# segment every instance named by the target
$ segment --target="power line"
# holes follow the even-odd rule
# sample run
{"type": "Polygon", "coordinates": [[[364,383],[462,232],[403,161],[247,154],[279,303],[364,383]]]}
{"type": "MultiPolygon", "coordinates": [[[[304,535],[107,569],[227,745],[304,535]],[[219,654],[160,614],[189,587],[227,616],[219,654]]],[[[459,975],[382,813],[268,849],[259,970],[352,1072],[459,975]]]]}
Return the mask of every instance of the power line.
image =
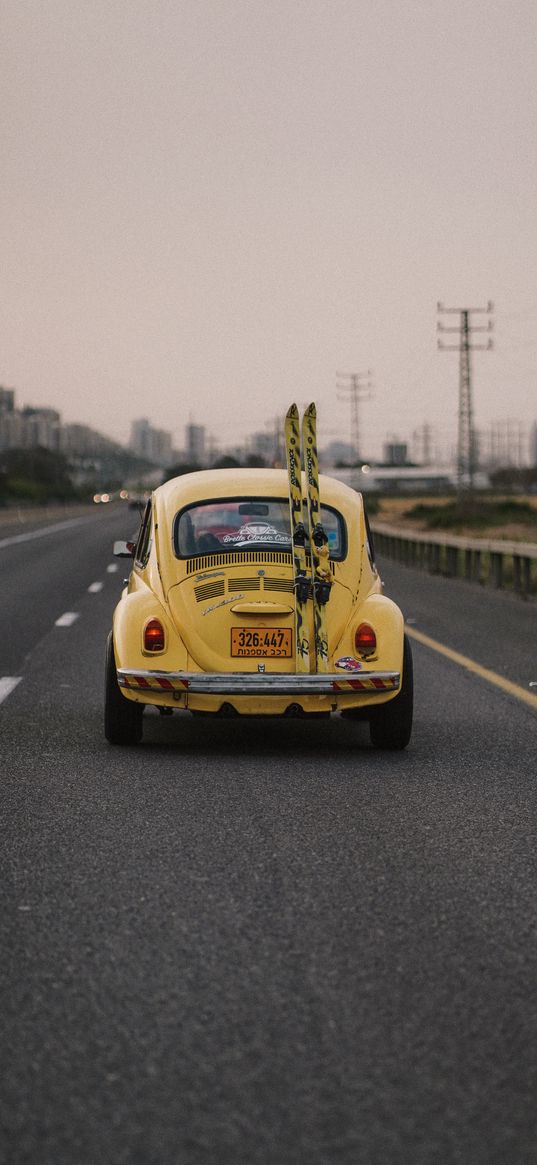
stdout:
{"type": "Polygon", "coordinates": [[[437,303],[437,313],[442,314],[456,314],[460,317],[458,326],[452,327],[447,326],[441,321],[437,321],[437,331],[441,333],[456,333],[460,341],[456,344],[444,344],[440,338],[437,342],[439,350],[455,350],[459,352],[459,392],[457,477],[459,495],[466,489],[473,490],[475,471],[477,467],[477,452],[473,413],[470,352],[477,350],[490,350],[493,346],[493,339],[489,336],[487,344],[472,344],[470,338],[472,334],[480,332],[490,333],[493,328],[493,321],[489,318],[486,326],[471,326],[471,316],[478,313],[490,315],[493,311],[493,303],[489,301],[486,308],[445,308],[441,303],[437,303]]]}

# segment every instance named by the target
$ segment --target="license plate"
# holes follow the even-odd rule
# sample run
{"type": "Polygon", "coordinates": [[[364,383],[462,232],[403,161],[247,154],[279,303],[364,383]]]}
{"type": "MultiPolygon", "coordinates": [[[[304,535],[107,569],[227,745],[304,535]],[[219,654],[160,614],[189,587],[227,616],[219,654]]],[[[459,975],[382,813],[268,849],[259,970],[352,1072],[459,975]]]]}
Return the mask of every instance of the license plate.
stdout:
{"type": "Polygon", "coordinates": [[[292,630],[288,628],[271,628],[233,627],[231,631],[231,656],[246,658],[250,657],[261,658],[290,658],[292,654],[292,630]]]}

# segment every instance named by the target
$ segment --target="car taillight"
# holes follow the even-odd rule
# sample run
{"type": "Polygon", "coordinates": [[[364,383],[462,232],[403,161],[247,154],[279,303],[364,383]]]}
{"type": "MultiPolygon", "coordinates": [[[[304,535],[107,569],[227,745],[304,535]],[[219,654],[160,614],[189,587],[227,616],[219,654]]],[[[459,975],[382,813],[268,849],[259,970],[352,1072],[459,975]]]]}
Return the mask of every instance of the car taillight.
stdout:
{"type": "Polygon", "coordinates": [[[361,623],[357,629],[355,635],[355,646],[359,654],[366,656],[374,654],[377,647],[376,633],[369,623],[361,623]]]}
{"type": "Polygon", "coordinates": [[[155,652],[164,650],[165,640],[164,628],[158,619],[154,618],[147,623],[144,629],[143,641],[144,645],[144,650],[150,652],[155,652]]]}

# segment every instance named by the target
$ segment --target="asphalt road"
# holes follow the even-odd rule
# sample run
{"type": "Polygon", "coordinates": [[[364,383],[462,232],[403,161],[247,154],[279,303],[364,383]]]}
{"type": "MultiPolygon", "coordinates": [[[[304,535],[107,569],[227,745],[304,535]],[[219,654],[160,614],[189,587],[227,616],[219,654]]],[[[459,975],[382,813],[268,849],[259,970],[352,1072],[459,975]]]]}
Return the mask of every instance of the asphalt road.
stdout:
{"type": "MultiPolygon", "coordinates": [[[[125,567],[111,558],[112,539],[132,534],[133,516],[109,506],[73,525],[22,543],[0,545],[0,708],[4,909],[0,921],[2,1004],[0,1161],[15,1165],[291,1163],[520,1165],[537,1161],[537,1041],[535,843],[537,712],[420,643],[413,644],[417,691],[415,733],[405,754],[382,754],[370,749],[366,726],[349,722],[200,722],[179,713],[169,720],[148,713],[143,745],[133,749],[112,749],[102,738],[103,646],[125,567]]],[[[415,626],[524,687],[535,674],[537,607],[385,563],[386,586],[415,626]]]]}

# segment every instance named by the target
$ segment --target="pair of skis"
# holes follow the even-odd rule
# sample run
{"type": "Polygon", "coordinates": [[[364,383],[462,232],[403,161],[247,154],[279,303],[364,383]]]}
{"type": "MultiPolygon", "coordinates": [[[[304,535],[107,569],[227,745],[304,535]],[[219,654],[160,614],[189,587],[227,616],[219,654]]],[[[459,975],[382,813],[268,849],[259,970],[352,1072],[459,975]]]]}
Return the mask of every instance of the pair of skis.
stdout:
{"type": "Polygon", "coordinates": [[[327,536],[321,521],[318,470],[315,403],[309,406],[303,414],[301,435],[298,408],[294,403],[287,412],[285,422],[285,440],[289,487],[289,499],[293,553],[295,608],[296,665],[298,672],[307,673],[311,671],[309,632],[309,600],[313,601],[314,655],[317,672],[326,672],[328,668],[328,642],[326,624],[326,604],[330,595],[331,577],[327,536]],[[310,565],[306,550],[308,538],[303,516],[302,467],[306,476],[310,556],[310,565]]]}

